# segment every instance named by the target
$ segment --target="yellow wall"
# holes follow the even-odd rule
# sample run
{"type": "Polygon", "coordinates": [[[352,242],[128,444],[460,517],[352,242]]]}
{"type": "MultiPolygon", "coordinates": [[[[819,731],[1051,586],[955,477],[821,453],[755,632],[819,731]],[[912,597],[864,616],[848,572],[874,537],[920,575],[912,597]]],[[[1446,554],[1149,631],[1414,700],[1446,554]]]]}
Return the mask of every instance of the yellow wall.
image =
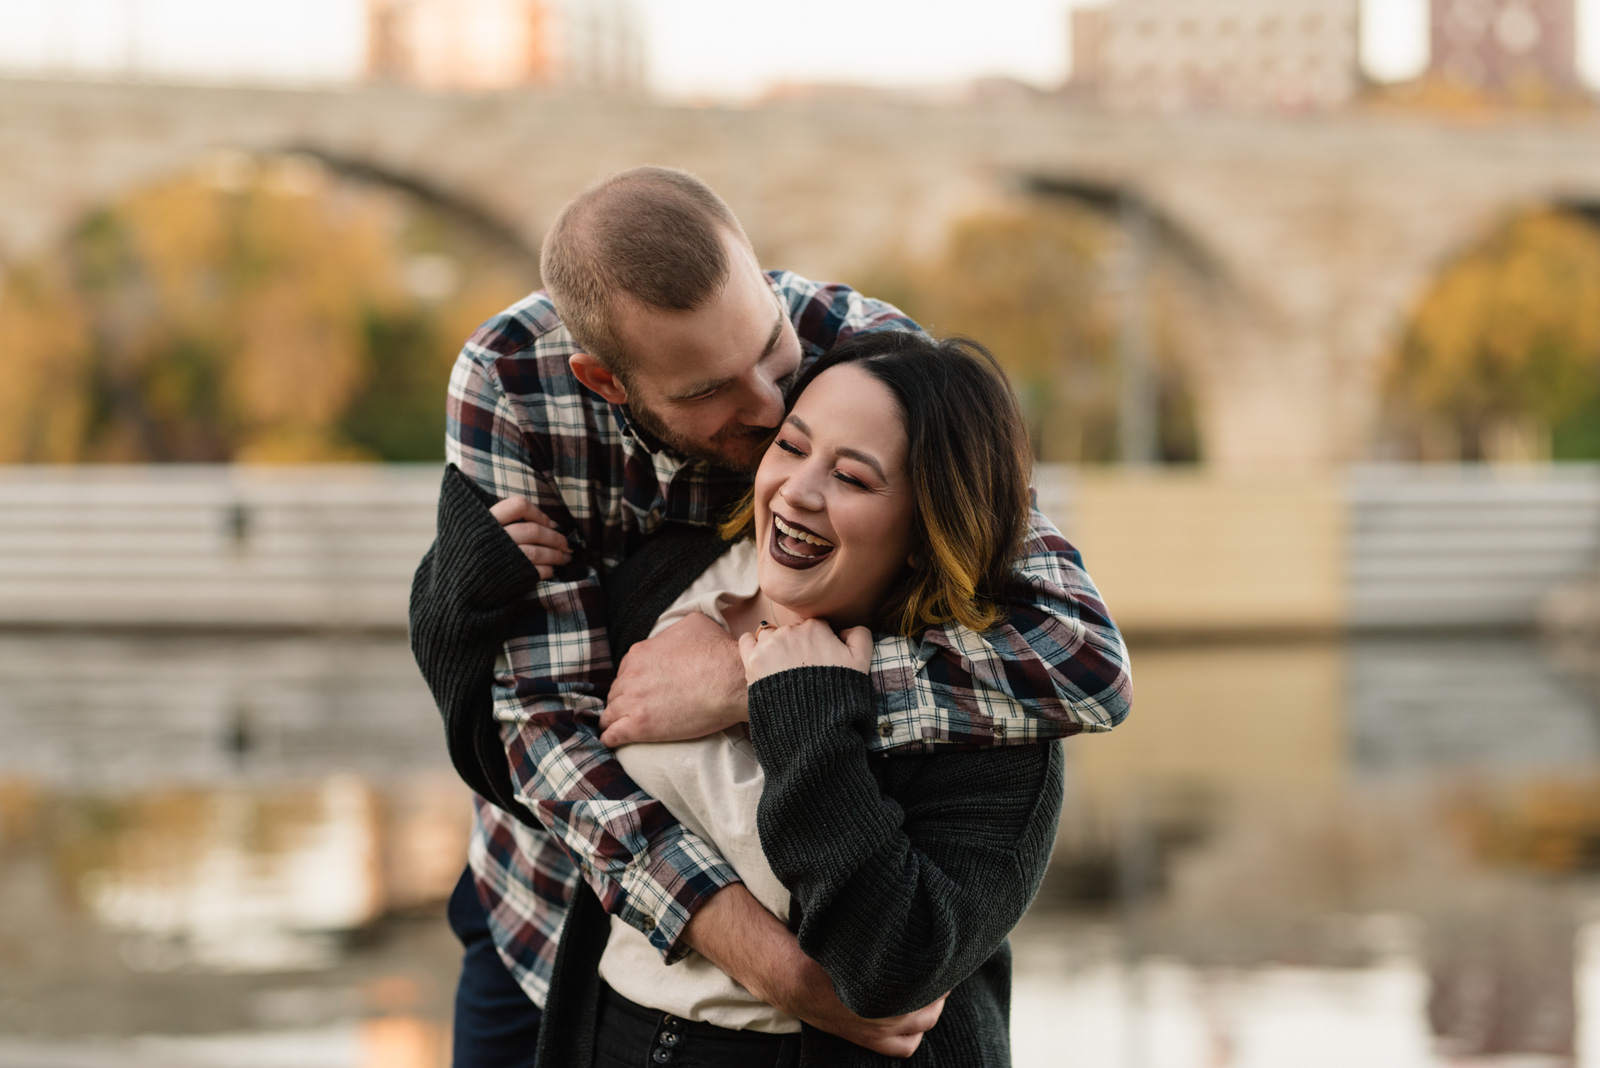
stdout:
{"type": "Polygon", "coordinates": [[[1344,724],[1345,647],[1340,642],[1322,642],[1132,647],[1134,710],[1127,721],[1109,734],[1084,736],[1067,742],[1078,787],[1091,798],[1113,800],[1128,789],[1178,785],[1219,793],[1266,791],[1319,792],[1335,788],[1342,781],[1347,749],[1344,724]]]}
{"type": "Polygon", "coordinates": [[[1333,631],[1344,623],[1344,500],[1335,477],[1315,475],[1239,478],[1197,473],[1087,473],[1075,477],[1065,531],[1079,549],[1118,624],[1130,633],[1333,631]]]}

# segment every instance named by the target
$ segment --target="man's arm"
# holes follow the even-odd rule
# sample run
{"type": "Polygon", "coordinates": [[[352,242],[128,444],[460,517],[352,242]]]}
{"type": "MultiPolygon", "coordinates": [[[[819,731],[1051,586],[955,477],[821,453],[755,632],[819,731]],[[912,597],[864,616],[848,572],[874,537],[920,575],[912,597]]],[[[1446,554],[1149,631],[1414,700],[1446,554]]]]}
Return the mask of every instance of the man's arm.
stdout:
{"type": "Polygon", "coordinates": [[[878,639],[871,671],[880,697],[879,733],[885,745],[937,741],[983,744],[1009,744],[1111,730],[1131,711],[1132,687],[1126,644],[1075,550],[1035,506],[1024,548],[1014,567],[1019,580],[1005,600],[1003,621],[981,634],[952,624],[928,629],[916,643],[897,636],[878,639]]]}
{"type": "MultiPolygon", "coordinates": [[[[680,825],[662,805],[636,787],[599,739],[598,718],[612,666],[605,628],[604,602],[596,570],[580,555],[556,568],[515,611],[512,634],[496,664],[493,697],[516,796],[565,847],[607,910],[643,932],[670,961],[689,950],[680,940],[685,923],[710,896],[738,878],[712,847],[680,825]]],[[[523,424],[494,372],[494,355],[469,342],[452,373],[448,406],[447,458],[494,498],[525,497],[578,546],[579,521],[586,504],[562,499],[546,462],[531,455],[523,424]]]]}
{"type": "Polygon", "coordinates": [[[687,925],[685,938],[694,948],[761,1000],[820,1029],[888,1057],[907,1058],[918,1048],[924,1032],[934,1027],[942,1012],[946,997],[931,994],[927,1003],[903,1014],[870,1019],[856,1015],[843,1004],[828,973],[801,949],[796,935],[764,907],[740,884],[715,894],[687,925]]]}
{"type": "MultiPolygon", "coordinates": [[[[1023,579],[1006,605],[1007,619],[982,635],[959,627],[931,628],[918,643],[892,635],[879,638],[871,669],[877,683],[880,745],[887,748],[936,740],[983,744],[1010,744],[1110,729],[1126,717],[1132,702],[1126,648],[1076,552],[1035,508],[1027,547],[1016,568],[1023,579]]],[[[736,643],[714,624],[690,619],[674,625],[658,637],[635,644],[621,665],[603,721],[607,743],[680,740],[703,736],[748,718],[736,643]],[[671,686],[652,684],[663,677],[678,680],[671,686]]]]}

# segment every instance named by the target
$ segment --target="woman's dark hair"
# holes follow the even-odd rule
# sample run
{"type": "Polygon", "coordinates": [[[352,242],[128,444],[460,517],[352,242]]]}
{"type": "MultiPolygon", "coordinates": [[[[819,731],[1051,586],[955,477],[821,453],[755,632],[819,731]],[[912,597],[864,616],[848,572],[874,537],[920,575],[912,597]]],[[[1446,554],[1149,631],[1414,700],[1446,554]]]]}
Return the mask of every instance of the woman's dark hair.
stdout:
{"type": "MultiPolygon", "coordinates": [[[[813,364],[790,388],[786,405],[790,410],[807,385],[832,367],[853,363],[885,385],[898,401],[908,440],[907,465],[914,493],[913,550],[917,562],[891,590],[879,616],[880,626],[912,637],[931,625],[952,621],[975,630],[986,630],[1002,617],[1001,600],[1028,525],[1032,456],[1020,411],[1003,370],[984,346],[960,336],[939,340],[911,331],[879,331],[856,336],[813,364]]],[[[731,541],[753,533],[754,491],[739,503],[720,530],[731,541]]]]}

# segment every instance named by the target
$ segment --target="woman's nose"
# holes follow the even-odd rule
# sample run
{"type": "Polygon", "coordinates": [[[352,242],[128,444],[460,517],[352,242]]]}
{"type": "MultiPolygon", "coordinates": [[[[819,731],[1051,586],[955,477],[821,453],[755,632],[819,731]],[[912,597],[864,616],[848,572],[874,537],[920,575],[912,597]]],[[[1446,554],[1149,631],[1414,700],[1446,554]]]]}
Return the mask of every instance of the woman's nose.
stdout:
{"type": "Polygon", "coordinates": [[[821,478],[809,463],[791,474],[779,489],[779,496],[794,509],[809,511],[821,511],[824,503],[821,478]]]}

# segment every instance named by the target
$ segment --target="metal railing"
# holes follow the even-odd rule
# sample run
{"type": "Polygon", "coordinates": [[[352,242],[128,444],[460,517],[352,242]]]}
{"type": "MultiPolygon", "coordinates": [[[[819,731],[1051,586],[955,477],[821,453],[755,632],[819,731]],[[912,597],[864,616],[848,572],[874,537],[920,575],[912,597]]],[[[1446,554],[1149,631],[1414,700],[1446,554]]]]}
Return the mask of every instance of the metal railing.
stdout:
{"type": "Polygon", "coordinates": [[[433,535],[439,468],[432,466],[341,465],[310,467],[160,467],[0,468],[0,624],[132,625],[147,624],[216,627],[404,627],[409,579],[433,535]]]}
{"type": "Polygon", "coordinates": [[[1580,581],[1600,568],[1600,465],[1507,466],[1408,465],[1360,467],[1349,472],[1347,553],[1348,619],[1352,628],[1414,628],[1534,623],[1545,598],[1564,584],[1580,581]]]}
{"type": "MultiPolygon", "coordinates": [[[[402,628],[411,574],[432,538],[439,469],[432,465],[331,465],[310,467],[0,467],[0,625],[240,628],[402,628]]],[[[1550,592],[1593,574],[1600,565],[1600,465],[1499,468],[1434,465],[1352,467],[1344,478],[1345,626],[1355,629],[1529,625],[1550,592]]],[[[1084,509],[1071,468],[1044,466],[1038,472],[1039,504],[1071,537],[1084,509]]]]}

